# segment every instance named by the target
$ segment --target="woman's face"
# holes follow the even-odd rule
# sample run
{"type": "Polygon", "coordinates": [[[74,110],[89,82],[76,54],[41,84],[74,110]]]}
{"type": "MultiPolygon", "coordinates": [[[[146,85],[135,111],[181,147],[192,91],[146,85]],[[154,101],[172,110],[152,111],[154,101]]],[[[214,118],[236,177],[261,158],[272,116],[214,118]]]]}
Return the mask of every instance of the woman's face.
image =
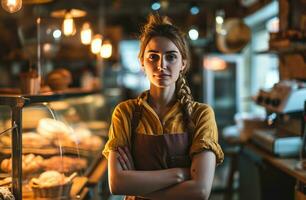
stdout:
{"type": "Polygon", "coordinates": [[[179,50],[175,44],[169,39],[165,37],[161,37],[153,37],[148,43],[145,49],[143,58],[142,62],[143,68],[146,74],[150,81],[151,85],[161,88],[170,87],[174,87],[179,75],[179,72],[185,68],[185,62],[182,58],[182,56],[179,50]]]}

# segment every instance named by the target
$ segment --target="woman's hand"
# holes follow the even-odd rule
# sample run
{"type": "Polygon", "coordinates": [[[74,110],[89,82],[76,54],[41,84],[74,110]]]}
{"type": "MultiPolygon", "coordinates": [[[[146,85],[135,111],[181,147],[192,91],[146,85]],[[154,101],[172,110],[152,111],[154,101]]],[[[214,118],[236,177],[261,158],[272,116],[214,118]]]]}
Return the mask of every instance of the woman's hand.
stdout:
{"type": "Polygon", "coordinates": [[[118,147],[118,151],[116,151],[120,154],[119,155],[117,158],[123,170],[133,170],[135,169],[132,156],[128,147],[126,146],[123,147],[118,147]]]}

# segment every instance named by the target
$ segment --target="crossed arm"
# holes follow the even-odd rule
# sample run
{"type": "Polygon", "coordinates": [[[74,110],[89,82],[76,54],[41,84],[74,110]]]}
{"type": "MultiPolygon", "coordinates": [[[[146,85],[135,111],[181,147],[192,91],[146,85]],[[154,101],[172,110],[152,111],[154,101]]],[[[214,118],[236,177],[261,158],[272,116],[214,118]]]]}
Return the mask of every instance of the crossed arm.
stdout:
{"type": "Polygon", "coordinates": [[[108,161],[109,171],[109,179],[110,189],[113,194],[140,196],[151,199],[208,199],[210,192],[214,175],[214,172],[216,160],[214,153],[210,151],[204,151],[195,155],[192,160],[191,168],[172,168],[163,170],[145,171],[136,171],[134,168],[131,156],[127,148],[119,148],[119,150],[110,152],[108,161]]]}

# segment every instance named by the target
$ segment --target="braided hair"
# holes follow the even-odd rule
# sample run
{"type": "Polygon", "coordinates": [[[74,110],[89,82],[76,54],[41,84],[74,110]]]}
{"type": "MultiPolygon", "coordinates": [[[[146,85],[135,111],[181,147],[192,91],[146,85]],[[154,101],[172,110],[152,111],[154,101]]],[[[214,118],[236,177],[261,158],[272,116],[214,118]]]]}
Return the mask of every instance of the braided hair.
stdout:
{"type": "Polygon", "coordinates": [[[173,25],[168,17],[163,17],[157,14],[150,14],[148,20],[148,21],[141,31],[140,40],[141,41],[140,46],[140,51],[138,57],[142,62],[144,58],[144,52],[147,45],[152,38],[158,36],[166,37],[170,40],[176,45],[179,50],[183,60],[186,62],[186,67],[180,72],[178,80],[176,82],[176,94],[179,101],[183,108],[183,114],[185,125],[188,131],[192,134],[194,129],[194,124],[191,119],[191,117],[193,110],[193,105],[192,107],[194,101],[192,96],[191,91],[187,83],[185,76],[186,72],[190,69],[190,54],[188,45],[184,34],[174,25],[173,25]]]}

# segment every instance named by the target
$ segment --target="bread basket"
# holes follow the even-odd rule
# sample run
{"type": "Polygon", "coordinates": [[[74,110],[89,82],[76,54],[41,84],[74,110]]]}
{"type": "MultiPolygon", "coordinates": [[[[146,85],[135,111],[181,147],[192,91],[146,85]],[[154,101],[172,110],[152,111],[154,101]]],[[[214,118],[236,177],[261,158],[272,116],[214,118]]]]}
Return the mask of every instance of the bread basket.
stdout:
{"type": "Polygon", "coordinates": [[[34,179],[31,180],[30,184],[33,191],[34,197],[34,199],[41,200],[65,200],[70,199],[70,193],[72,185],[72,180],[76,177],[77,173],[74,173],[68,177],[66,177],[63,183],[56,185],[45,186],[45,185],[39,183],[39,179],[34,178],[34,179]]]}
{"type": "Polygon", "coordinates": [[[70,194],[72,183],[72,181],[71,181],[61,185],[59,185],[47,187],[41,187],[38,185],[34,185],[36,184],[31,185],[34,194],[34,198],[36,199],[43,200],[51,199],[54,200],[63,200],[70,199],[70,194]]]}

